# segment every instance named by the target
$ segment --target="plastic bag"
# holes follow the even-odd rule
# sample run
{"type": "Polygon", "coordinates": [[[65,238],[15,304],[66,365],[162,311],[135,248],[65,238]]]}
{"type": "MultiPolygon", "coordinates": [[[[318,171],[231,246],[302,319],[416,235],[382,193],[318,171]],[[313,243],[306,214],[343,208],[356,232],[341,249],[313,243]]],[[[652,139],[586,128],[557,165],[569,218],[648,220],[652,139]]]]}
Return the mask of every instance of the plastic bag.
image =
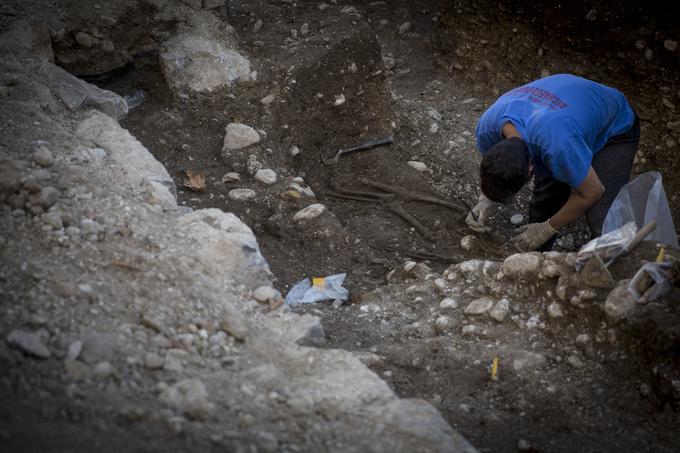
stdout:
{"type": "Polygon", "coordinates": [[[329,276],[325,278],[315,278],[313,283],[307,278],[300,281],[291,288],[285,299],[285,304],[291,306],[313,303],[321,301],[338,299],[344,301],[348,299],[349,295],[349,291],[341,286],[347,274],[343,273],[329,276]]]}
{"type": "Polygon", "coordinates": [[[667,294],[673,289],[669,279],[668,271],[671,267],[671,263],[667,262],[651,262],[645,264],[639,269],[631,280],[628,286],[628,291],[632,294],[636,301],[643,303],[655,300],[667,294]]]}
{"type": "Polygon", "coordinates": [[[648,172],[640,175],[623,187],[613,202],[604,221],[602,230],[603,234],[610,232],[619,228],[630,221],[634,221],[639,229],[652,220],[656,220],[657,226],[655,230],[647,239],[678,247],[678,241],[669,205],[662,183],[662,176],[657,172],[648,172]]]}
{"type": "Polygon", "coordinates": [[[583,246],[578,252],[575,265],[577,271],[580,271],[592,256],[599,255],[605,263],[606,262],[625,247],[633,238],[637,232],[637,228],[634,221],[630,221],[623,226],[600,236],[592,240],[583,246]]]}

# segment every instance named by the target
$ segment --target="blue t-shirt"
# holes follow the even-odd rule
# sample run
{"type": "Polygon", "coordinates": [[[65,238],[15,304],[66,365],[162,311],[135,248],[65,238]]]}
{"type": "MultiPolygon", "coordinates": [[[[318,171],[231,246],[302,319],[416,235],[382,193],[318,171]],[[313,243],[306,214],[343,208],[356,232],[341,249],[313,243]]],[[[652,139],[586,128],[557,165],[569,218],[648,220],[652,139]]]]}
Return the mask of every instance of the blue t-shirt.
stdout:
{"type": "Polygon", "coordinates": [[[550,175],[576,189],[586,177],[594,155],[602,149],[610,138],[627,131],[634,122],[635,114],[622,93],[616,89],[573,75],[561,74],[547,77],[512,90],[500,97],[481,117],[476,128],[477,145],[482,154],[486,153],[491,147],[503,139],[501,130],[508,121],[515,127],[527,145],[533,161],[535,174],[550,175]]]}

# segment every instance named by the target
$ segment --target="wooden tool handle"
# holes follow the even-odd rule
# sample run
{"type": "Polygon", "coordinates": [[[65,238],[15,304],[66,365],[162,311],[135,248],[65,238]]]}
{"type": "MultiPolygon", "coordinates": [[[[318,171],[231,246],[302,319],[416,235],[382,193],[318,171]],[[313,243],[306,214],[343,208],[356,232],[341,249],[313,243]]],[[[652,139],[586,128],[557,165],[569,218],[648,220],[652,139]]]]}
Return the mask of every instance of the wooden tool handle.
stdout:
{"type": "Polygon", "coordinates": [[[636,234],[630,242],[626,245],[624,249],[624,253],[628,253],[632,251],[636,247],[650,234],[654,231],[657,225],[654,219],[647,224],[642,227],[636,234]]]}

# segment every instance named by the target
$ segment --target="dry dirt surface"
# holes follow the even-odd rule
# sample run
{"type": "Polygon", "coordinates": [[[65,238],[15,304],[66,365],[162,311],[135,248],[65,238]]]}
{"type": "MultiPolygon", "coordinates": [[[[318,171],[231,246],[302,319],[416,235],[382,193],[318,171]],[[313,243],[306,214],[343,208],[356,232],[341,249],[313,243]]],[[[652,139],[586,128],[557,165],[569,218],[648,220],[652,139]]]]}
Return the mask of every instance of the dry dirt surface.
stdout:
{"type": "MultiPolygon", "coordinates": [[[[635,305],[615,290],[588,287],[574,271],[574,252],[589,239],[583,223],[562,231],[554,253],[515,254],[505,244],[515,227],[509,217],[526,213],[529,187],[511,205],[493,207],[494,235],[474,236],[462,220],[479,193],[474,127],[481,112],[502,92],[545,75],[569,72],[614,86],[625,92],[642,120],[642,138],[634,172],[660,171],[677,225],[680,209],[677,158],[680,136],[679,28],[651,4],[626,2],[614,12],[605,2],[576,2],[567,9],[547,2],[435,1],[145,1],[129,2],[15,2],[0,9],[3,30],[20,20],[40,19],[46,40],[21,38],[71,74],[127,100],[127,115],[99,90],[73,108],[64,92],[7,62],[0,85],[9,132],[0,143],[11,183],[3,187],[2,301],[2,404],[0,434],[13,451],[36,451],[56,442],[55,452],[100,449],[255,451],[679,451],[677,406],[680,401],[680,316],[676,291],[655,304],[635,305]],[[291,308],[279,303],[297,280],[345,272],[350,298],[343,305],[331,301],[291,308]],[[170,57],[176,38],[222,56],[199,59],[191,86],[168,67],[186,63],[170,57]],[[393,143],[346,155],[333,165],[323,162],[342,149],[389,136],[393,143]],[[210,89],[195,89],[219,77],[208,68],[231,63],[236,79],[210,89]],[[151,153],[141,162],[131,158],[123,127],[151,153]],[[227,145],[230,127],[246,127],[251,141],[245,146],[227,145]],[[46,186],[57,187],[61,202],[45,203],[46,186]],[[45,163],[39,147],[49,148],[56,162],[45,163]],[[91,112],[90,107],[115,117],[119,124],[91,112]]],[[[618,287],[635,273],[642,260],[654,260],[661,245],[649,242],[611,268],[618,287]]]]}

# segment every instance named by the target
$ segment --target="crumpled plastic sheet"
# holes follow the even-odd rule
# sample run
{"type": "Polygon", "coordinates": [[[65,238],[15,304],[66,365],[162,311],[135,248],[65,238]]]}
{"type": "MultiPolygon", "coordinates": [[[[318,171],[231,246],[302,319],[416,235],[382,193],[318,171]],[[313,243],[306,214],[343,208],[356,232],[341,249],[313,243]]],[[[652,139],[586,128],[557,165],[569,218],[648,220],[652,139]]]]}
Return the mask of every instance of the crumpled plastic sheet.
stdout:
{"type": "Polygon", "coordinates": [[[592,240],[583,246],[578,252],[575,265],[577,271],[580,271],[592,256],[599,255],[602,259],[605,262],[626,246],[633,238],[637,232],[637,228],[634,221],[630,221],[621,227],[600,236],[592,240]]]}
{"type": "Polygon", "coordinates": [[[644,293],[644,298],[646,302],[650,302],[660,298],[671,292],[672,286],[669,280],[667,272],[671,267],[671,263],[667,262],[648,262],[639,269],[631,280],[628,286],[628,290],[637,302],[643,295],[636,288],[637,283],[645,274],[649,274],[655,283],[644,293]]]}
{"type": "Polygon", "coordinates": [[[313,303],[328,300],[338,300],[346,301],[349,296],[349,291],[342,286],[347,273],[342,273],[329,276],[323,279],[323,285],[313,285],[308,277],[298,282],[291,288],[286,297],[285,304],[291,306],[313,303]]]}
{"type": "Polygon", "coordinates": [[[613,202],[604,221],[602,231],[603,235],[617,229],[631,221],[635,222],[638,229],[647,224],[652,220],[656,221],[657,227],[647,239],[652,240],[675,247],[679,245],[668,201],[663,187],[661,175],[657,172],[647,172],[640,175],[623,187],[613,202]]]}

